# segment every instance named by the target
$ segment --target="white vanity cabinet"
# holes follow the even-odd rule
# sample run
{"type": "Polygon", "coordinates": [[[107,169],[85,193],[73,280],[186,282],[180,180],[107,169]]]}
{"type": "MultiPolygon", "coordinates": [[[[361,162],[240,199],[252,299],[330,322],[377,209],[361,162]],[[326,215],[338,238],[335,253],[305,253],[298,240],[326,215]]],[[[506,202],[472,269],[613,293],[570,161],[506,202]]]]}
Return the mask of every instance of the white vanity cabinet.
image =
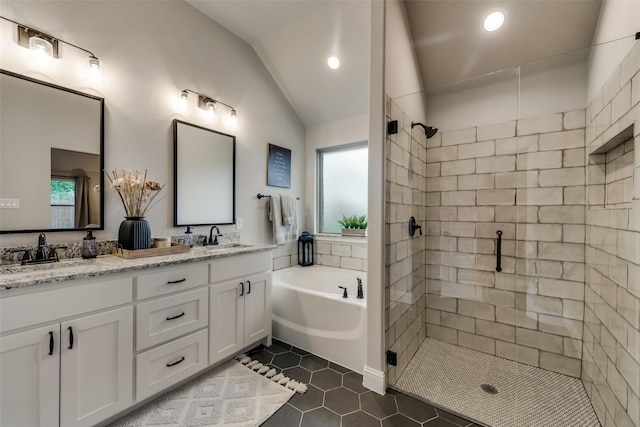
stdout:
{"type": "Polygon", "coordinates": [[[266,252],[257,253],[221,259],[211,263],[211,277],[213,283],[210,288],[209,363],[212,364],[236,354],[248,345],[255,343],[264,338],[271,338],[271,252],[266,252]]]}
{"type": "Polygon", "coordinates": [[[114,415],[130,406],[132,402],[133,366],[132,362],[133,332],[132,283],[129,277],[8,297],[0,299],[0,331],[4,334],[0,339],[0,425],[27,427],[56,426],[60,425],[65,427],[92,426],[114,415]]]}

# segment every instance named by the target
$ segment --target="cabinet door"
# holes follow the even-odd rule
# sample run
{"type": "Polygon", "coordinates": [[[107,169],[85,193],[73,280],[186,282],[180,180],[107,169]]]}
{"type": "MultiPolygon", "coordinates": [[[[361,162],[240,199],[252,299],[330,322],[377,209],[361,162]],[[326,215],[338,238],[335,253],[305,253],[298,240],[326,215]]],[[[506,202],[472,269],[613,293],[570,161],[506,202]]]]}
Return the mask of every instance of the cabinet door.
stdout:
{"type": "Polygon", "coordinates": [[[211,286],[210,291],[210,320],[209,329],[210,333],[209,354],[209,364],[215,363],[227,357],[235,354],[243,348],[244,344],[243,340],[244,336],[244,296],[241,296],[242,292],[242,287],[240,279],[227,282],[211,286]]]}
{"type": "Polygon", "coordinates": [[[55,324],[0,338],[0,426],[38,427],[51,427],[58,426],[59,418],[59,373],[60,351],[60,324],[55,324]]]}
{"type": "Polygon", "coordinates": [[[133,357],[133,307],[127,307],[77,319],[62,323],[61,380],[60,424],[65,427],[92,426],[129,407],[132,402],[133,377],[132,373],[133,357]]]}
{"type": "Polygon", "coordinates": [[[270,272],[249,277],[245,282],[247,290],[244,297],[244,309],[245,313],[244,322],[244,345],[247,346],[271,334],[271,278],[270,272]]]}

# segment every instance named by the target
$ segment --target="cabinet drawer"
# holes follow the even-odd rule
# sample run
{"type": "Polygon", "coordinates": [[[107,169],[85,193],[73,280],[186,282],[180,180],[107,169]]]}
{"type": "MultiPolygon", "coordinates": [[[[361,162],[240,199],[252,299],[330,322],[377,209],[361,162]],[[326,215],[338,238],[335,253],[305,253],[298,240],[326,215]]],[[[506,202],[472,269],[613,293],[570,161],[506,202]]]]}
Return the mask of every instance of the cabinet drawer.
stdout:
{"type": "Polygon", "coordinates": [[[137,387],[136,400],[140,401],[198,372],[207,366],[207,330],[205,329],[143,353],[137,356],[136,381],[137,387]]]}
{"type": "Polygon", "coordinates": [[[179,267],[162,268],[148,274],[142,274],[137,277],[137,299],[139,300],[167,294],[204,285],[208,283],[208,264],[200,262],[183,265],[179,267]]]}
{"type": "Polygon", "coordinates": [[[272,270],[272,258],[271,251],[266,251],[248,254],[221,258],[212,260],[211,265],[211,282],[215,283],[239,277],[245,277],[248,275],[272,270]]]}
{"type": "Polygon", "coordinates": [[[138,304],[136,309],[137,331],[136,347],[138,351],[196,330],[207,325],[208,321],[208,287],[197,290],[191,291],[138,304]]]}
{"type": "Polygon", "coordinates": [[[125,278],[98,281],[94,283],[81,283],[77,285],[63,288],[4,298],[0,299],[0,332],[5,332],[11,330],[78,315],[132,302],[132,277],[123,277],[125,278]]]}

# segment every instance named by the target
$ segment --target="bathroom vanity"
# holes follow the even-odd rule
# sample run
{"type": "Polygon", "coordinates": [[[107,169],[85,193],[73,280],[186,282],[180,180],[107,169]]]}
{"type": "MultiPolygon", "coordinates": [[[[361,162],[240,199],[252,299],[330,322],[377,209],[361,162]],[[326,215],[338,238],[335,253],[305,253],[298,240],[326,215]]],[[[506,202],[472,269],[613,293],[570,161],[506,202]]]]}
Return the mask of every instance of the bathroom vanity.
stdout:
{"type": "Polygon", "coordinates": [[[7,266],[1,268],[0,285],[0,372],[1,379],[0,426],[93,426],[113,417],[188,378],[259,343],[271,344],[271,246],[233,244],[228,246],[196,248],[185,254],[130,260],[107,256],[91,260],[75,260],[34,267],[7,266]]]}

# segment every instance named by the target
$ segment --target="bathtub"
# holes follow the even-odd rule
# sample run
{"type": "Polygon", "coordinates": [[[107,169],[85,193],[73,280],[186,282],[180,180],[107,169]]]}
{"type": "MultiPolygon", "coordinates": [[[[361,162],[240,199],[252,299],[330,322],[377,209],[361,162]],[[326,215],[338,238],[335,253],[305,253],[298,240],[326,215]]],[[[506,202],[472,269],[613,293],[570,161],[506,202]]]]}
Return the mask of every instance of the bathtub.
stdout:
{"type": "Polygon", "coordinates": [[[297,266],[275,271],[272,277],[272,306],[273,336],[278,339],[362,374],[365,363],[366,341],[365,331],[366,311],[366,299],[357,299],[357,277],[362,277],[366,296],[366,272],[314,265],[307,267],[297,266]],[[348,299],[342,298],[343,291],[338,285],[347,287],[348,299]]]}

